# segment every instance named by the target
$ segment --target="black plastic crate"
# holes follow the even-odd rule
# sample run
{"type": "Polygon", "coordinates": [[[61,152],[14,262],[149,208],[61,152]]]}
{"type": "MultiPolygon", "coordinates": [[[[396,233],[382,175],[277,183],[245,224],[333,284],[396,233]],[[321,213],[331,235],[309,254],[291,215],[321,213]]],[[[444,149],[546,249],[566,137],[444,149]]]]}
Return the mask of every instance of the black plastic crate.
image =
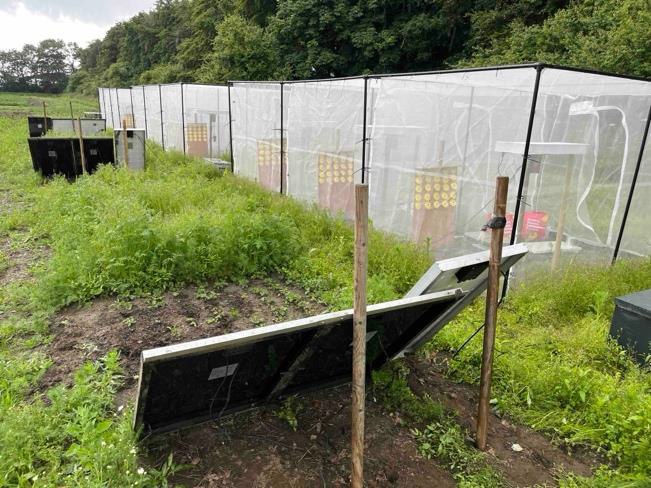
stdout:
{"type": "Polygon", "coordinates": [[[651,337],[651,289],[615,298],[616,305],[611,324],[610,335],[615,338],[621,346],[632,350],[639,362],[644,362],[646,357],[651,353],[650,347],[651,337]]]}
{"type": "MultiPolygon", "coordinates": [[[[45,177],[50,177],[56,174],[64,175],[69,179],[73,179],[82,174],[80,143],[78,138],[49,138],[35,137],[28,140],[34,170],[39,172],[45,177]]],[[[84,138],[84,152],[86,159],[86,166],[89,173],[94,172],[99,164],[105,163],[115,164],[112,138],[84,138]]]]}

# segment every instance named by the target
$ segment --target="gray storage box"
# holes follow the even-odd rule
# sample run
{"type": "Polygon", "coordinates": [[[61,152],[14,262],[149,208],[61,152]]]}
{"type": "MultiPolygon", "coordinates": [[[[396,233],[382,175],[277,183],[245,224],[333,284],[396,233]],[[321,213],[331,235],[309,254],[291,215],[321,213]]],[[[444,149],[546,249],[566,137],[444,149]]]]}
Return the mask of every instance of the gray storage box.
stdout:
{"type": "Polygon", "coordinates": [[[651,289],[615,298],[616,309],[613,315],[610,334],[623,347],[632,349],[638,361],[643,362],[651,352],[649,345],[651,341],[651,289]]]}

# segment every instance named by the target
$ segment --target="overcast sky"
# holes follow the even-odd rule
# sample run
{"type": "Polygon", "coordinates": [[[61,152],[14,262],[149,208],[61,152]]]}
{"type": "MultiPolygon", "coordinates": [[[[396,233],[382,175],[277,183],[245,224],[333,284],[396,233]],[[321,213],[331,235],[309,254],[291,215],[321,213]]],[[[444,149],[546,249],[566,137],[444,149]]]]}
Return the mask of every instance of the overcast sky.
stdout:
{"type": "Polygon", "coordinates": [[[91,40],[103,37],[107,30],[118,21],[127,19],[144,10],[151,10],[156,0],[0,0],[0,50],[20,48],[26,43],[35,44],[46,38],[62,39],[67,42],[76,42],[84,48],[91,40]]]}

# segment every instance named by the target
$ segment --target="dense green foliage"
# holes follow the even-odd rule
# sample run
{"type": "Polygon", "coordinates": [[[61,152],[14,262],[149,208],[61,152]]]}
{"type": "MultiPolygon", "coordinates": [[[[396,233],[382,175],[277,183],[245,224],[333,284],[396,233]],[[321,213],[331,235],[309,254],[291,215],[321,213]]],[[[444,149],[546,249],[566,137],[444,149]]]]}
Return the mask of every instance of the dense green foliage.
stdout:
{"type": "Polygon", "coordinates": [[[651,6],[647,0],[584,0],[571,3],[568,8],[558,11],[541,23],[527,26],[517,17],[508,25],[508,31],[498,36],[485,36],[490,41],[479,45],[471,62],[476,65],[514,63],[532,60],[577,66],[613,72],[651,76],[651,36],[649,29],[651,22],[651,6]]]}
{"type": "Polygon", "coordinates": [[[276,79],[321,78],[376,73],[420,71],[462,65],[478,65],[543,61],[651,77],[651,42],[648,30],[651,13],[647,0],[520,0],[516,1],[484,0],[477,2],[441,0],[411,0],[400,2],[368,0],[338,0],[331,2],[308,0],[253,1],[249,0],[159,0],[155,9],[114,25],[103,40],[96,41],[80,53],[81,69],[71,78],[70,89],[93,92],[97,86],[128,86],[133,84],[184,81],[222,82],[231,79],[276,79]]]}
{"type": "Polygon", "coordinates": [[[0,91],[59,93],[63,91],[68,84],[69,76],[75,69],[75,62],[79,53],[79,48],[73,43],[67,44],[59,40],[47,39],[42,41],[36,46],[28,44],[19,50],[15,49],[0,52],[0,91]]]}

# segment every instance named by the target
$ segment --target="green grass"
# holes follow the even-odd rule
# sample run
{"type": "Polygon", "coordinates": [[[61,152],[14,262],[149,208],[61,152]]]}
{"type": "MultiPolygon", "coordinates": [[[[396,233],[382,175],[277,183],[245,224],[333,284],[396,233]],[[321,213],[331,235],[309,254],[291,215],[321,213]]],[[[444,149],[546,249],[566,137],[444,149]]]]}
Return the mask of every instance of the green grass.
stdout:
{"type": "MultiPolygon", "coordinates": [[[[560,273],[539,277],[511,294],[500,309],[497,336],[493,393],[497,408],[565,443],[584,446],[601,451],[616,468],[616,472],[604,472],[600,475],[605,486],[618,480],[648,480],[651,476],[651,376],[648,369],[641,368],[608,336],[614,296],[651,287],[651,260],[620,261],[615,267],[569,268],[560,273]]],[[[455,350],[483,320],[483,304],[479,301],[440,333],[430,345],[430,349],[455,350]]],[[[449,373],[454,379],[478,383],[481,352],[481,338],[475,338],[450,365],[449,373]]],[[[600,480],[586,481],[587,487],[600,480]]]]}
{"type": "MultiPolygon", "coordinates": [[[[0,157],[0,185],[12,201],[1,209],[0,237],[21,246],[47,246],[48,258],[34,265],[34,279],[0,288],[0,310],[10,317],[0,321],[0,447],[1,451],[0,486],[56,485],[115,486],[161,486],[162,474],[147,468],[145,474],[138,474],[137,444],[126,414],[115,411],[110,402],[120,381],[119,360],[112,354],[104,363],[87,365],[78,373],[73,388],[58,387],[47,393],[47,399],[30,393],[50,363],[45,354],[33,350],[49,340],[48,317],[67,304],[86,301],[101,295],[156,295],[187,283],[237,281],[278,272],[301,286],[334,309],[352,305],[352,263],[353,233],[350,225],[321,211],[268,192],[254,184],[215,170],[212,166],[149,146],[146,172],[136,173],[108,166],[71,184],[61,178],[44,183],[31,168],[22,118],[0,117],[0,138],[4,147],[0,157]],[[32,429],[36,430],[29,443],[20,442],[32,429]]],[[[369,299],[375,302],[400,297],[429,265],[429,257],[418,248],[373,231],[371,236],[369,274],[369,299]]],[[[65,111],[65,104],[52,98],[51,105],[65,111]]],[[[30,97],[13,95],[22,104],[30,97]]],[[[161,469],[174,469],[173,460],[161,469]]]]}
{"type": "MultiPolygon", "coordinates": [[[[164,153],[154,145],[147,146],[148,169],[140,174],[108,166],[71,184],[59,178],[44,184],[32,170],[26,143],[27,130],[25,118],[1,116],[0,121],[0,195],[11,201],[0,208],[0,237],[19,247],[48,248],[48,257],[34,263],[33,279],[0,287],[0,379],[0,486],[161,486],[165,473],[174,469],[173,459],[157,472],[138,463],[138,444],[129,426],[128,407],[119,413],[111,403],[120,381],[119,359],[111,353],[101,362],[80,369],[71,388],[57,387],[43,396],[30,393],[50,363],[41,346],[49,340],[48,318],[65,304],[88,301],[99,295],[156,295],[187,283],[208,284],[281,273],[335,310],[352,305],[353,232],[350,225],[319,210],[270,193],[256,185],[176,153],[164,153]]],[[[651,478],[651,379],[606,336],[614,295],[651,286],[651,260],[640,260],[611,268],[575,269],[562,275],[545,277],[512,294],[500,310],[494,390],[498,408],[564,442],[601,449],[613,466],[600,472],[596,480],[565,479],[566,486],[610,486],[619,481],[651,478]]],[[[416,429],[423,455],[441,456],[449,466],[468,461],[466,467],[453,472],[470,485],[494,478],[473,461],[474,452],[457,443],[463,434],[435,402],[408,394],[401,382],[384,381],[383,401],[402,411],[416,429]]],[[[368,295],[370,303],[401,297],[428,266],[431,260],[425,249],[370,231],[368,295]]],[[[454,350],[482,321],[481,300],[435,338],[429,349],[454,350]]],[[[67,98],[0,93],[0,111],[38,112],[40,98],[47,98],[52,115],[67,115],[67,98]]],[[[478,382],[481,340],[475,339],[451,365],[450,375],[459,380],[478,382]]],[[[95,109],[93,100],[75,98],[80,111],[95,109]]],[[[0,270],[11,263],[0,254],[0,270]]]]}

